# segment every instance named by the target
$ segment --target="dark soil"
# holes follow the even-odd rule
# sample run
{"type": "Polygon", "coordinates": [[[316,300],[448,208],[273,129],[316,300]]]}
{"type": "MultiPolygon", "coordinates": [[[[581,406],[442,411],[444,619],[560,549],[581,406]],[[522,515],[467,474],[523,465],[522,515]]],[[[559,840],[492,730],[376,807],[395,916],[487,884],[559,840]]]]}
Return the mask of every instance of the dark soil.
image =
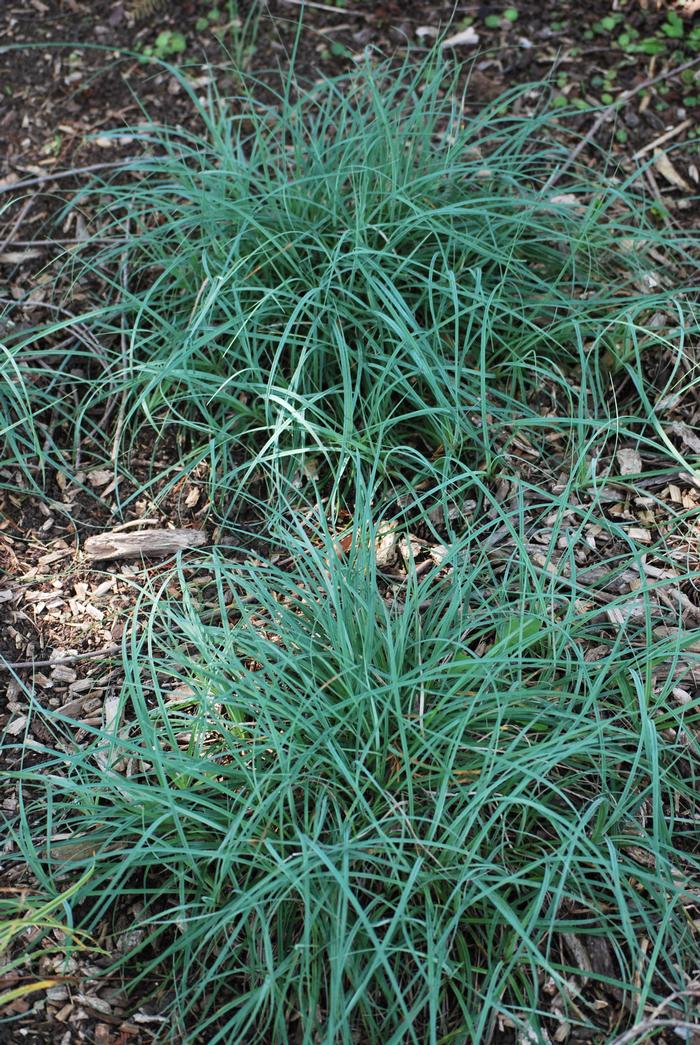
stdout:
{"type": "MultiPolygon", "coordinates": [[[[187,124],[197,120],[181,83],[165,68],[142,57],[167,31],[184,51],[163,56],[189,72],[196,87],[204,90],[212,74],[221,93],[234,96],[241,67],[268,81],[275,81],[296,47],[295,69],[301,82],[340,73],[369,49],[383,54],[424,51],[440,29],[458,30],[467,18],[478,35],[478,45],[450,48],[457,60],[476,60],[470,74],[468,102],[476,108],[513,85],[548,80],[548,92],[556,105],[607,104],[622,92],[700,58],[699,16],[682,24],[683,38],[668,37],[668,3],[658,8],[645,0],[592,0],[583,8],[566,0],[521,0],[517,3],[451,3],[447,0],[357,0],[305,7],[302,15],[297,0],[240,0],[235,26],[221,4],[218,19],[206,20],[216,0],[23,0],[8,5],[0,16],[0,79],[5,95],[4,111],[0,111],[0,203],[11,203],[0,216],[0,324],[3,306],[31,294],[33,301],[41,300],[45,263],[85,232],[79,215],[56,221],[70,190],[85,181],[85,174],[53,181],[48,175],[125,158],[134,148],[127,128],[146,119],[187,124]],[[648,41],[664,50],[653,55],[632,53],[620,45],[624,32],[633,42],[648,41]],[[8,192],[11,183],[41,178],[25,192],[8,192]],[[122,137],[105,137],[106,130],[125,129],[122,137]],[[497,18],[508,10],[515,21],[497,18]]],[[[676,182],[650,169],[642,186],[684,221],[691,204],[687,197],[698,184],[699,65],[640,91],[598,130],[595,143],[623,165],[642,149],[651,154],[657,141],[673,151],[676,182]]],[[[577,129],[589,131],[595,117],[582,112],[577,129]]],[[[542,104],[541,89],[528,96],[530,105],[542,104]]],[[[37,313],[26,311],[28,323],[37,313]]]]}
{"type": "MultiPolygon", "coordinates": [[[[142,104],[152,118],[187,123],[192,114],[185,94],[166,70],[140,61],[138,55],[166,30],[183,37],[185,51],[164,56],[198,75],[206,61],[215,69],[220,91],[236,91],[236,61],[258,74],[270,73],[288,62],[299,27],[300,9],[294,0],[241,0],[239,22],[259,18],[254,44],[248,45],[253,30],[227,28],[227,15],[201,29],[202,16],[213,8],[210,0],[23,0],[6,7],[0,20],[0,79],[5,88],[5,110],[0,116],[0,177],[4,180],[115,159],[119,146],[99,139],[100,132],[143,119],[142,104]]],[[[552,78],[552,93],[571,102],[578,98],[595,104],[618,92],[697,56],[689,38],[694,24],[686,21],[683,39],[670,39],[664,29],[668,5],[657,11],[639,0],[592,0],[583,7],[565,0],[521,0],[510,7],[519,17],[493,28],[492,19],[509,7],[506,3],[452,3],[441,0],[354,0],[338,0],[336,13],[313,6],[304,9],[296,65],[300,79],[332,75],[348,67],[367,46],[385,54],[430,45],[429,33],[471,17],[479,38],[478,47],[460,46],[453,49],[459,59],[478,54],[469,96],[476,105],[514,84],[552,78]],[[666,51],[653,55],[628,53],[620,45],[621,30],[639,34],[639,40],[658,40],[666,51]],[[600,22],[612,14],[621,20],[608,30],[600,22]]],[[[614,149],[631,155],[660,135],[689,122],[671,141],[692,145],[684,158],[690,164],[697,155],[696,125],[698,85],[689,75],[669,79],[623,111],[614,149]]],[[[43,192],[22,220],[22,239],[33,237],[50,210],[43,192]]],[[[16,219],[21,205],[19,201],[5,218],[16,219]]]]}

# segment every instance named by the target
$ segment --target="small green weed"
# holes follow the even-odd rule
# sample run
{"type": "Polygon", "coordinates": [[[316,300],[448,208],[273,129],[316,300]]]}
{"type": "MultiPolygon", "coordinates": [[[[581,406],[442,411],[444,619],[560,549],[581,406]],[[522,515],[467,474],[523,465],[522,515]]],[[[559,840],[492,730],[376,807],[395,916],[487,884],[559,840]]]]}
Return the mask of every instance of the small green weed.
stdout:
{"type": "Polygon", "coordinates": [[[145,45],[142,49],[142,54],[146,57],[154,57],[158,59],[163,59],[172,57],[182,53],[186,50],[187,44],[186,38],[182,32],[166,29],[159,32],[152,45],[145,45]]]}

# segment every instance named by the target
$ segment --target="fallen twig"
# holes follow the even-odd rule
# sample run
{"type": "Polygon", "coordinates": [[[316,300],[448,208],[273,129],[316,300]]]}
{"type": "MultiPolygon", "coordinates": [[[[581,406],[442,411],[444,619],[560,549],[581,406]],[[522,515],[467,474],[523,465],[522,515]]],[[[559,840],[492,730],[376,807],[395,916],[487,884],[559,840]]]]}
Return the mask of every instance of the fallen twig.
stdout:
{"type": "Polygon", "coordinates": [[[352,9],[333,7],[329,5],[317,2],[313,0],[283,0],[283,2],[292,5],[302,7],[307,7],[329,12],[338,15],[346,15],[366,18],[368,12],[352,9]]]}
{"type": "Polygon", "coordinates": [[[0,254],[4,251],[7,246],[12,242],[12,238],[34,203],[34,199],[30,197],[24,201],[19,213],[6,236],[0,243],[0,254]]]}
{"type": "Polygon", "coordinates": [[[694,121],[690,119],[686,119],[674,127],[647,144],[635,152],[632,158],[636,160],[649,152],[651,152],[668,141],[677,136],[690,126],[692,126],[694,121]]]}
{"type": "Polygon", "coordinates": [[[696,1032],[700,1031],[700,1024],[677,1019],[663,1018],[665,1019],[648,1019],[639,1023],[619,1037],[615,1038],[611,1045],[628,1045],[633,1042],[637,1041],[641,1041],[642,1036],[653,1030],[664,1027],[672,1027],[679,1030],[696,1032]]]}
{"type": "Polygon", "coordinates": [[[17,662],[9,662],[0,657],[0,670],[24,670],[43,667],[51,667],[65,665],[84,660],[93,659],[113,655],[119,651],[119,647],[114,643],[99,650],[46,660],[36,660],[17,662]]]}
{"type": "Polygon", "coordinates": [[[62,171],[53,172],[16,182],[6,182],[0,183],[0,193],[5,193],[47,183],[55,180],[62,179],[106,169],[115,168],[128,165],[136,161],[140,157],[132,156],[117,161],[105,162],[70,169],[62,171]]]}
{"type": "MultiPolygon", "coordinates": [[[[118,456],[119,448],[125,416],[128,396],[128,387],[125,383],[120,398],[110,458],[114,463],[118,456]]],[[[128,340],[126,310],[122,307],[120,318],[121,375],[126,376],[128,368],[128,340]]],[[[119,277],[121,289],[121,304],[124,306],[128,290],[129,273],[128,264],[129,251],[125,250],[120,259],[119,277]]],[[[125,243],[128,243],[130,232],[130,217],[127,216],[125,227],[125,243]]],[[[119,478],[115,477],[116,496],[118,501],[119,478]]]]}
{"type": "Polygon", "coordinates": [[[43,247],[63,245],[90,244],[100,243],[101,244],[119,244],[123,242],[121,239],[105,238],[90,236],[89,239],[82,237],[56,238],[27,240],[15,239],[9,239],[2,244],[3,249],[8,246],[17,247],[43,247]]]}

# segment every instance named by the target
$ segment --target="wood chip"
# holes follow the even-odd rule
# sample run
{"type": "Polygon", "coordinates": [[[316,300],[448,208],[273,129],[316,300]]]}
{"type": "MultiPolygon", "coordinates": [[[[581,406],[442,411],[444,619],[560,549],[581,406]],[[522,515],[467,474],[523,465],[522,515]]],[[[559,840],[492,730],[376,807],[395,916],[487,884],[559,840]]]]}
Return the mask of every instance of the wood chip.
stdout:
{"type": "Polygon", "coordinates": [[[109,532],[92,536],[86,540],[84,548],[85,554],[93,560],[108,561],[119,559],[131,559],[144,557],[158,557],[170,555],[182,550],[207,544],[207,534],[203,531],[192,529],[175,529],[171,530],[146,530],[127,533],[109,532]]]}
{"type": "Polygon", "coordinates": [[[376,547],[375,554],[377,567],[380,569],[387,569],[395,563],[398,557],[398,535],[395,529],[385,526],[379,526],[376,536],[376,547]]]}
{"type": "Polygon", "coordinates": [[[670,425],[671,431],[678,436],[687,447],[695,453],[700,453],[700,437],[685,423],[677,420],[670,425]]]}
{"type": "Polygon", "coordinates": [[[621,626],[626,625],[629,621],[645,619],[645,606],[643,600],[634,600],[624,604],[607,608],[605,612],[610,623],[621,626]]]}
{"type": "Polygon", "coordinates": [[[625,476],[625,475],[640,474],[643,468],[641,456],[637,450],[629,448],[624,448],[617,451],[617,459],[620,471],[620,475],[625,476]]]}
{"type": "Polygon", "coordinates": [[[74,683],[77,679],[77,672],[69,666],[59,664],[52,670],[51,675],[52,680],[59,683],[74,683]]]}
{"type": "Polygon", "coordinates": [[[17,736],[25,730],[27,719],[27,715],[21,715],[8,725],[5,728],[4,732],[10,736],[17,736]]]}
{"type": "Polygon", "coordinates": [[[441,44],[441,48],[447,48],[461,46],[473,46],[477,45],[479,41],[479,36],[471,25],[465,29],[443,40],[441,44]]]}

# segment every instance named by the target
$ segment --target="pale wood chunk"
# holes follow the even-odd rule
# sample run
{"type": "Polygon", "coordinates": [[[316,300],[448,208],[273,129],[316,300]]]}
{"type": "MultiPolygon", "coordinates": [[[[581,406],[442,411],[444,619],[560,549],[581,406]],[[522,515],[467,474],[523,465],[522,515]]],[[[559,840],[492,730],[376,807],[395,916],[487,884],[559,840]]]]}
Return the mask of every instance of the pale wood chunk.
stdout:
{"type": "Polygon", "coordinates": [[[85,554],[91,559],[104,561],[139,558],[143,556],[150,557],[166,556],[188,548],[201,546],[207,543],[207,534],[203,531],[195,529],[150,529],[141,531],[123,532],[109,532],[89,537],[86,541],[84,547],[85,554]]]}

